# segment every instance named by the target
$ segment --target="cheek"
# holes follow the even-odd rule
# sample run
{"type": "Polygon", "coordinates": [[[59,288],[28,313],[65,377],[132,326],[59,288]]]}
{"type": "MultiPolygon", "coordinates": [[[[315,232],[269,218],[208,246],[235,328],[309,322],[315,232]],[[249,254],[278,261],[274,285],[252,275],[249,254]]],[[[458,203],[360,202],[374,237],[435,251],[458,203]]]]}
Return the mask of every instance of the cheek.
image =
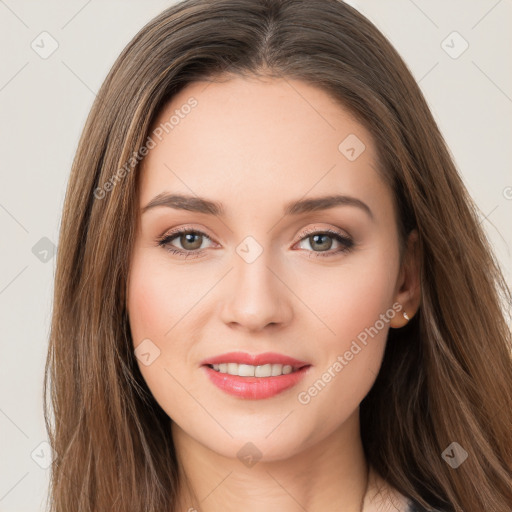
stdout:
{"type": "Polygon", "coordinates": [[[297,401],[318,418],[332,418],[318,427],[327,429],[343,421],[354,411],[373,385],[381,364],[391,319],[396,314],[392,307],[397,268],[394,258],[379,251],[368,251],[365,257],[355,258],[326,275],[318,273],[317,278],[307,282],[316,284],[308,293],[309,303],[323,323],[317,323],[324,334],[314,339],[315,345],[318,349],[318,363],[314,373],[301,388],[297,401]]]}
{"type": "Polygon", "coordinates": [[[166,317],[164,309],[168,302],[161,299],[163,299],[161,290],[151,275],[144,275],[135,269],[131,281],[128,301],[129,317],[130,326],[134,347],[135,348],[144,340],[150,339],[161,350],[161,340],[166,330],[164,323],[166,317]]]}
{"type": "Polygon", "coordinates": [[[170,415],[180,417],[192,413],[194,404],[187,400],[187,395],[181,383],[187,382],[187,389],[195,389],[187,374],[191,348],[194,344],[193,327],[190,323],[191,317],[187,315],[204,291],[200,285],[197,289],[191,286],[190,273],[175,271],[171,273],[162,258],[149,250],[140,249],[133,257],[127,294],[127,302],[129,313],[129,322],[137,363],[144,379],[156,401],[170,415]],[[150,365],[139,355],[149,352],[150,365]],[[145,347],[143,351],[137,351],[138,347],[145,347]]]}
{"type": "Polygon", "coordinates": [[[166,348],[166,334],[175,322],[171,312],[176,310],[177,305],[174,300],[175,294],[170,293],[164,276],[154,271],[155,267],[149,256],[141,250],[134,255],[132,263],[129,282],[127,302],[130,328],[137,361],[142,374],[152,391],[157,379],[163,377],[162,370],[165,365],[165,360],[168,355],[166,348]],[[137,354],[144,346],[144,353],[150,353],[151,364],[146,364],[143,358],[137,354]]]}
{"type": "Polygon", "coordinates": [[[171,279],[169,275],[169,271],[158,257],[158,254],[154,254],[154,249],[140,249],[135,254],[132,263],[128,292],[128,304],[130,323],[134,344],[136,345],[143,339],[148,338],[162,341],[170,336],[169,332],[180,318],[186,314],[186,305],[183,300],[183,287],[186,283],[180,283],[180,272],[175,272],[171,279]]]}
{"type": "MultiPolygon", "coordinates": [[[[392,305],[396,278],[393,260],[390,256],[385,257],[376,252],[364,258],[356,258],[328,272],[317,271],[308,281],[307,292],[307,304],[320,320],[319,327],[326,334],[324,338],[328,344],[341,349],[346,345],[347,341],[354,339],[368,328],[372,327],[379,319],[392,305]]],[[[390,324],[385,322],[386,328],[390,324]]]]}

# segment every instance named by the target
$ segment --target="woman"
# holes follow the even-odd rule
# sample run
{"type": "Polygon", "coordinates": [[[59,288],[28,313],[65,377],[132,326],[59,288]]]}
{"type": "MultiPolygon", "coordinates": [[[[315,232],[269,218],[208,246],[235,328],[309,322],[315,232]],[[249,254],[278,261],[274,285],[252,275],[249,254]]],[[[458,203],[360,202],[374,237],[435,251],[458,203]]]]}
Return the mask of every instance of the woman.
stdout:
{"type": "Polygon", "coordinates": [[[378,30],[356,10],[337,0],[188,0],[169,8],[145,26],[123,51],[102,86],[86,124],[73,165],[63,214],[56,274],[54,307],[45,385],[51,392],[54,426],[46,406],[47,426],[55,453],[50,498],[52,511],[299,510],[378,511],[507,511],[512,506],[511,379],[510,333],[500,305],[511,296],[476,217],[474,208],[420,90],[398,54],[378,30]]]}

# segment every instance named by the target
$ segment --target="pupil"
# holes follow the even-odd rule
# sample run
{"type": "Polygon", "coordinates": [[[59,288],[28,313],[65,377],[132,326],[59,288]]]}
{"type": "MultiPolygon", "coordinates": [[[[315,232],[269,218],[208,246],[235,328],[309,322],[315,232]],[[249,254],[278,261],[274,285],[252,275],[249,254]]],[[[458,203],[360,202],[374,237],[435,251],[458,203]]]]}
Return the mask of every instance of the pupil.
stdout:
{"type": "Polygon", "coordinates": [[[193,233],[188,233],[184,235],[183,236],[185,240],[185,243],[182,242],[183,247],[193,250],[197,249],[201,246],[200,235],[193,233]],[[195,246],[193,239],[195,236],[199,240],[199,244],[197,243],[197,239],[195,242],[195,246]],[[191,244],[193,246],[187,246],[187,244],[191,244]]]}
{"type": "Polygon", "coordinates": [[[320,239],[325,237],[327,240],[327,244],[325,241],[322,245],[321,241],[320,244],[322,246],[324,247],[317,247],[322,250],[329,250],[332,244],[332,240],[328,235],[324,234],[316,234],[318,235],[313,235],[311,238],[313,239],[314,243],[317,243],[317,239],[320,239]]]}

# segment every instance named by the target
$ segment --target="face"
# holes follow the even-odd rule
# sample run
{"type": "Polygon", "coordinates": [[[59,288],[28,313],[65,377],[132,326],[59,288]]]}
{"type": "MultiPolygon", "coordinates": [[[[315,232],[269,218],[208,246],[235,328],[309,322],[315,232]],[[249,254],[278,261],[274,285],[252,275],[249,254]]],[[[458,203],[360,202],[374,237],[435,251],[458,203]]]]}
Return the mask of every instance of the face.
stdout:
{"type": "Polygon", "coordinates": [[[401,323],[398,301],[406,301],[399,259],[399,242],[392,194],[378,172],[376,148],[368,132],[350,114],[323,91],[300,81],[234,78],[220,83],[193,83],[182,90],[160,114],[152,132],[152,144],[141,168],[139,197],[140,213],[136,242],[132,254],[127,290],[127,306],[137,362],[152,394],[180,431],[206,448],[233,459],[245,442],[252,442],[267,460],[284,459],[356,423],[360,402],[369,391],[379,370],[389,328],[401,323]],[[311,201],[340,195],[336,202],[311,201]]]}

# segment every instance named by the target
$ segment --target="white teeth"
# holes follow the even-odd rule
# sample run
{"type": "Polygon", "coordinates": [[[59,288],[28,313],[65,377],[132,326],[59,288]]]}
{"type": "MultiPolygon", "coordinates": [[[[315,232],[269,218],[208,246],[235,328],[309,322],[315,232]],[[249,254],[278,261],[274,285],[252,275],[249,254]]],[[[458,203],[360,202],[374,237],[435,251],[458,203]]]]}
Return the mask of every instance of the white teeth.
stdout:
{"type": "Polygon", "coordinates": [[[264,365],[256,366],[255,371],[255,376],[258,377],[268,377],[272,375],[272,364],[266,364],[264,365]]]}
{"type": "Polygon", "coordinates": [[[283,372],[283,374],[287,374],[291,373],[293,369],[292,366],[288,365],[284,365],[282,370],[283,372]]]}
{"type": "Polygon", "coordinates": [[[271,375],[273,376],[277,376],[282,374],[282,367],[280,368],[281,365],[275,364],[273,364],[272,367],[272,371],[271,375]]]}
{"type": "MultiPolygon", "coordinates": [[[[248,377],[254,377],[256,367],[249,365],[243,364],[239,364],[238,367],[238,372],[234,375],[238,374],[239,376],[248,377]]],[[[236,368],[233,369],[236,371],[236,368]]]]}
{"type": "Polygon", "coordinates": [[[236,376],[249,377],[247,376],[264,377],[285,375],[295,371],[291,365],[273,364],[268,364],[256,366],[244,364],[232,363],[221,363],[210,365],[214,370],[219,372],[236,376]]]}

